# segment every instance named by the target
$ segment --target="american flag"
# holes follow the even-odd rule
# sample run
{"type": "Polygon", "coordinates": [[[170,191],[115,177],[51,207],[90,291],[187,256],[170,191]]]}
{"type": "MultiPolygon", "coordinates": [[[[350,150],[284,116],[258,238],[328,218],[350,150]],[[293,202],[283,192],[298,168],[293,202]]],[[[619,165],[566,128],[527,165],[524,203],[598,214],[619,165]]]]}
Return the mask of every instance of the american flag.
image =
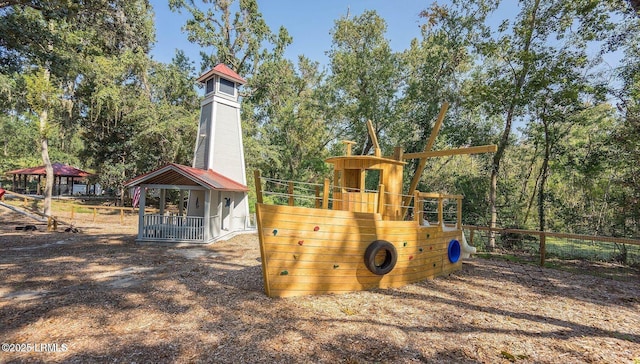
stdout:
{"type": "Polygon", "coordinates": [[[132,205],[134,208],[138,206],[140,198],[141,189],[139,186],[135,188],[134,193],[132,199],[132,205]]]}

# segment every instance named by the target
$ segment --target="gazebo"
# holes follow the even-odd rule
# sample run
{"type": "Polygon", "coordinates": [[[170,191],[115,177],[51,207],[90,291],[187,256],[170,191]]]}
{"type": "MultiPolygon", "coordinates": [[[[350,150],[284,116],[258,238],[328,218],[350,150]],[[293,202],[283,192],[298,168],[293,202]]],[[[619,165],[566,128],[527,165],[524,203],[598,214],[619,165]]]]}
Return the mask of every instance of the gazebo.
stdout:
{"type": "Polygon", "coordinates": [[[139,190],[134,195],[139,195],[139,229],[137,241],[146,242],[210,243],[222,238],[229,238],[239,232],[251,230],[249,218],[241,208],[246,201],[247,187],[212,170],[205,170],[173,163],[170,164],[126,182],[126,187],[139,190]],[[165,212],[166,191],[178,190],[181,196],[177,214],[165,212]],[[145,209],[147,202],[147,192],[154,190],[159,191],[159,213],[147,213],[145,209]],[[185,191],[189,195],[191,203],[185,211],[182,201],[185,191]]]}
{"type": "MultiPolygon", "coordinates": [[[[46,170],[44,165],[41,166],[19,169],[7,172],[8,175],[13,175],[13,179],[12,190],[19,193],[35,192],[37,194],[42,194],[41,181],[42,177],[46,177],[46,170]],[[37,181],[35,191],[30,191],[28,185],[29,180],[32,179],[37,176],[37,181]]],[[[71,195],[74,193],[73,186],[76,180],[84,179],[93,175],[93,174],[71,166],[61,163],[52,163],[54,174],[54,182],[53,195],[59,195],[66,194],[71,195]],[[63,178],[65,178],[65,184],[62,183],[63,178]]],[[[88,194],[89,190],[89,184],[86,184],[84,192],[88,194]]]]}

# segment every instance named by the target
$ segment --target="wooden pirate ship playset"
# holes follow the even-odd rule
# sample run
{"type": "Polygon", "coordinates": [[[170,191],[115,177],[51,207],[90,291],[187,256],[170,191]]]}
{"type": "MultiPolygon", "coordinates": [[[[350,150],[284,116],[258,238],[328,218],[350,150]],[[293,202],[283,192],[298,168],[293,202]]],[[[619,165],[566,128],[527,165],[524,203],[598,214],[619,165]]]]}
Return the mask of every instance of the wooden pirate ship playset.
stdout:
{"type": "Polygon", "coordinates": [[[446,103],[441,110],[424,152],[405,154],[397,147],[392,157],[383,157],[370,121],[367,127],[375,149],[374,155],[351,155],[351,142],[346,142],[346,155],[329,158],[326,162],[334,166],[333,182],[326,179],[321,185],[264,178],[255,172],[257,198],[256,211],[265,293],[271,297],[279,297],[346,292],[396,287],[450,273],[462,268],[461,260],[476,250],[467,245],[462,231],[461,212],[462,196],[420,192],[415,190],[428,157],[495,152],[496,145],[436,151],[431,151],[447,108],[446,103]],[[406,159],[421,159],[407,193],[403,194],[403,169],[406,159]]]}

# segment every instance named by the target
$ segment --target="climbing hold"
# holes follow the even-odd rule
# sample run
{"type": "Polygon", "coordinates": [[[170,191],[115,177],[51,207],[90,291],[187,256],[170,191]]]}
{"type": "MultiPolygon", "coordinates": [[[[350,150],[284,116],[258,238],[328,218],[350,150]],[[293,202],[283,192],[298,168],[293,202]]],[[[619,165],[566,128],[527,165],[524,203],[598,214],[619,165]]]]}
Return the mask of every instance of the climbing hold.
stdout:
{"type": "Polygon", "coordinates": [[[319,229],[319,226],[315,226],[314,229],[314,231],[319,231],[320,227],[319,229]]]}
{"type": "Polygon", "coordinates": [[[428,249],[432,250],[434,248],[432,246],[428,249]]]}
{"type": "Polygon", "coordinates": [[[299,256],[299,255],[294,254],[293,256],[295,260],[297,260],[299,256]]]}
{"type": "Polygon", "coordinates": [[[403,244],[404,247],[406,247],[408,243],[405,241],[403,244]]]}
{"type": "Polygon", "coordinates": [[[299,240],[298,243],[298,245],[302,246],[304,242],[304,240],[299,240]]]}
{"type": "Polygon", "coordinates": [[[334,264],[333,267],[335,269],[337,269],[339,266],[340,265],[334,264]]]}
{"type": "Polygon", "coordinates": [[[276,230],[275,228],[272,233],[273,233],[273,236],[276,236],[278,232],[277,228],[276,230]]]}
{"type": "Polygon", "coordinates": [[[438,265],[435,263],[434,262],[433,267],[436,267],[438,265]]]}
{"type": "Polygon", "coordinates": [[[409,260],[412,260],[413,259],[413,255],[410,255],[409,258],[409,260]]]}
{"type": "Polygon", "coordinates": [[[430,238],[430,234],[426,234],[426,237],[429,238],[430,238]]]}
{"type": "Polygon", "coordinates": [[[423,248],[419,248],[419,252],[423,252],[423,248]]]}
{"type": "Polygon", "coordinates": [[[284,270],[280,272],[280,275],[288,275],[288,271],[286,270],[284,270]]]}

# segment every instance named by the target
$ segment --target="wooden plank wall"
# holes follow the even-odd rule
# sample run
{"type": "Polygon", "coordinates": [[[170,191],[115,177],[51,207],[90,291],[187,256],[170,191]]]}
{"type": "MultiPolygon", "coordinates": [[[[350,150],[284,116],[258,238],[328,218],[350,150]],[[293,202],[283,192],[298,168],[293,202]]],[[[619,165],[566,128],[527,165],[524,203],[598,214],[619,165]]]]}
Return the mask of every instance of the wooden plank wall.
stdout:
{"type": "Polygon", "coordinates": [[[461,262],[450,263],[447,256],[447,248],[450,240],[460,238],[461,231],[443,232],[439,226],[419,227],[415,221],[382,221],[380,214],[314,209],[297,207],[256,204],[265,292],[272,297],[295,296],[313,294],[338,293],[379,288],[398,287],[461,269],[461,262]],[[391,272],[383,276],[372,274],[364,265],[364,253],[369,244],[379,239],[388,241],[395,245],[398,255],[397,264],[391,272]]]}

